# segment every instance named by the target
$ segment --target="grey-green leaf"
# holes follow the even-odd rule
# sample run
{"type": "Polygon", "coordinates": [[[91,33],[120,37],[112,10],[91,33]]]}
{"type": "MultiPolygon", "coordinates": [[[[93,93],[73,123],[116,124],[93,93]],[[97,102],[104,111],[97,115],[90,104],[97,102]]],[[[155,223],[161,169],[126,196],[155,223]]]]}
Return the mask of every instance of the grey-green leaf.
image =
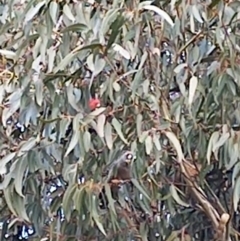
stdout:
{"type": "Polygon", "coordinates": [[[113,146],[112,130],[112,127],[110,123],[108,121],[105,126],[105,136],[104,134],[106,142],[106,143],[109,149],[111,150],[113,146]]]}
{"type": "Polygon", "coordinates": [[[121,139],[125,144],[128,144],[128,142],[125,138],[122,131],[122,127],[118,120],[115,118],[112,119],[112,124],[115,129],[117,133],[121,139]]]}

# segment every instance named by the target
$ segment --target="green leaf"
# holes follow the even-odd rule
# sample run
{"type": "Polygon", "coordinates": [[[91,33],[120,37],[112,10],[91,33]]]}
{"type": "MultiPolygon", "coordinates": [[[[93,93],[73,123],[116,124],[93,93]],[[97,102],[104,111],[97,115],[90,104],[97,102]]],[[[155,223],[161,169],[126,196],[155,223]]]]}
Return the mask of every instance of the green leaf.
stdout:
{"type": "Polygon", "coordinates": [[[91,136],[89,132],[87,131],[85,131],[83,137],[83,141],[85,150],[87,153],[90,149],[91,145],[91,136]]]}
{"type": "Polygon", "coordinates": [[[39,141],[39,139],[38,138],[30,137],[28,141],[24,141],[22,142],[20,147],[19,149],[18,156],[21,156],[25,154],[29,151],[33,149],[39,141]]]}
{"type": "Polygon", "coordinates": [[[145,142],[146,138],[149,136],[149,132],[147,131],[143,131],[139,138],[139,142],[141,143],[145,142]]]}
{"type": "Polygon", "coordinates": [[[15,177],[14,181],[15,187],[16,192],[22,197],[24,197],[22,190],[24,185],[23,184],[23,178],[26,174],[26,170],[28,165],[28,159],[27,161],[28,156],[24,156],[26,157],[19,158],[16,165],[15,170],[15,177]]]}
{"type": "Polygon", "coordinates": [[[79,213],[80,214],[84,213],[82,212],[84,208],[85,196],[86,192],[85,194],[84,186],[79,187],[81,188],[76,189],[76,190],[73,197],[74,205],[76,208],[76,209],[79,213]]]}
{"type": "Polygon", "coordinates": [[[133,82],[132,80],[131,85],[132,95],[135,95],[136,91],[142,82],[142,75],[143,71],[142,69],[138,71],[134,77],[133,82]]]}
{"type": "Polygon", "coordinates": [[[65,156],[66,158],[73,149],[74,149],[77,144],[79,140],[79,132],[77,131],[75,131],[72,136],[70,143],[67,150],[65,154],[65,156]]]}
{"type": "Polygon", "coordinates": [[[63,12],[66,16],[67,18],[73,22],[75,21],[75,17],[74,17],[68,4],[65,4],[63,7],[63,12]]]}
{"type": "Polygon", "coordinates": [[[161,145],[159,140],[159,136],[156,134],[154,134],[153,137],[153,142],[157,150],[160,151],[162,150],[161,145]]]}
{"type": "Polygon", "coordinates": [[[17,54],[15,52],[8,50],[4,49],[0,49],[0,54],[4,56],[8,59],[16,60],[15,59],[17,58],[17,54]]]}
{"type": "Polygon", "coordinates": [[[80,109],[77,104],[76,97],[74,93],[74,89],[72,84],[70,84],[67,88],[67,95],[69,103],[72,107],[73,108],[78,112],[80,112],[80,109]]]}
{"type": "Polygon", "coordinates": [[[154,1],[152,0],[146,0],[148,1],[143,1],[138,4],[138,10],[141,10],[146,4],[147,6],[152,4],[154,1]]]}
{"type": "Polygon", "coordinates": [[[118,78],[117,79],[115,82],[119,82],[121,79],[125,78],[130,75],[133,74],[137,73],[139,71],[137,70],[131,70],[123,74],[118,78]]]}
{"type": "Polygon", "coordinates": [[[25,17],[23,24],[25,25],[26,24],[34,18],[35,16],[39,11],[46,3],[46,1],[43,1],[39,2],[36,6],[32,6],[26,14],[25,17]]]}
{"type": "Polygon", "coordinates": [[[51,47],[47,50],[48,60],[48,73],[52,72],[54,68],[54,64],[56,55],[56,50],[53,46],[51,47]]]}
{"type": "Polygon", "coordinates": [[[167,237],[166,241],[177,241],[180,233],[180,231],[172,231],[170,235],[167,237]]]}
{"type": "Polygon", "coordinates": [[[218,3],[222,0],[212,0],[209,6],[207,7],[210,9],[214,8],[217,4],[220,4],[218,3]]]}
{"type": "Polygon", "coordinates": [[[140,114],[138,114],[136,119],[136,123],[137,131],[138,138],[141,136],[142,132],[142,124],[143,116],[140,114]]]}
{"type": "Polygon", "coordinates": [[[112,197],[112,196],[109,184],[107,183],[105,183],[104,188],[105,188],[107,199],[108,197],[109,206],[111,210],[114,214],[115,215],[117,216],[115,208],[114,201],[112,197]]]}
{"type": "Polygon", "coordinates": [[[192,5],[191,7],[191,11],[194,17],[198,22],[202,24],[203,22],[203,20],[200,14],[198,7],[196,5],[192,5]]]}
{"type": "Polygon", "coordinates": [[[63,203],[62,205],[65,217],[66,217],[67,221],[69,221],[71,216],[71,210],[72,212],[71,208],[72,198],[73,197],[75,192],[76,192],[77,187],[76,184],[72,184],[71,186],[68,186],[67,190],[65,192],[63,198],[63,203]]]}
{"type": "Polygon", "coordinates": [[[14,91],[8,98],[8,104],[9,106],[3,109],[2,114],[2,122],[4,127],[6,127],[7,123],[7,120],[20,108],[20,104],[21,104],[20,100],[22,93],[22,91],[18,89],[19,90],[14,91]]]}
{"type": "Polygon", "coordinates": [[[65,152],[65,156],[66,158],[69,154],[75,147],[78,143],[80,137],[79,128],[79,121],[81,117],[81,115],[79,114],[75,116],[73,122],[73,134],[71,138],[71,140],[67,149],[66,154],[65,152]]]}
{"type": "Polygon", "coordinates": [[[170,192],[175,201],[180,205],[185,207],[189,207],[189,204],[186,203],[181,200],[174,185],[172,183],[170,187],[170,192]]]}
{"type": "Polygon", "coordinates": [[[125,144],[128,144],[128,142],[125,138],[122,132],[122,127],[121,125],[116,118],[113,118],[112,120],[112,124],[115,129],[117,133],[121,139],[125,144]]]}
{"type": "Polygon", "coordinates": [[[98,116],[97,121],[97,131],[98,135],[102,138],[104,137],[104,129],[106,118],[107,117],[103,114],[102,114],[98,116]]]}
{"type": "Polygon", "coordinates": [[[171,18],[167,13],[167,12],[164,11],[156,6],[152,5],[146,5],[142,6],[143,9],[148,10],[149,10],[153,11],[162,17],[165,21],[169,23],[172,28],[174,26],[174,24],[171,18]]]}
{"type": "Polygon", "coordinates": [[[229,139],[230,135],[230,134],[231,133],[227,132],[222,134],[217,142],[213,144],[212,151],[214,152],[218,149],[223,145],[224,145],[225,142],[229,139]]]}
{"type": "Polygon", "coordinates": [[[99,33],[103,35],[104,36],[108,31],[110,27],[110,26],[116,18],[117,16],[117,14],[120,9],[118,8],[116,9],[112,9],[108,10],[108,11],[104,17],[99,33]]]}
{"type": "Polygon", "coordinates": [[[115,51],[125,58],[125,59],[130,60],[131,58],[131,56],[129,52],[121,46],[115,43],[111,46],[113,46],[113,50],[115,51]]]}
{"type": "Polygon", "coordinates": [[[207,158],[208,164],[210,164],[212,151],[213,147],[217,142],[219,138],[219,134],[220,135],[218,131],[214,132],[213,132],[210,138],[208,145],[207,154],[207,158]]]}
{"type": "Polygon", "coordinates": [[[88,28],[85,24],[79,23],[75,23],[77,24],[73,24],[62,29],[61,32],[62,33],[66,33],[70,31],[76,32],[80,31],[78,32],[83,32],[88,30],[88,28]]]}
{"type": "Polygon", "coordinates": [[[107,51],[112,45],[115,41],[117,37],[120,33],[120,30],[123,25],[124,24],[126,20],[125,19],[122,15],[119,15],[116,20],[112,23],[110,27],[111,31],[111,34],[108,41],[106,48],[107,51]]]}
{"type": "Polygon", "coordinates": [[[121,90],[121,86],[119,85],[117,81],[114,81],[113,83],[113,87],[116,92],[119,92],[121,90]]]}
{"type": "Polygon", "coordinates": [[[42,104],[43,98],[43,88],[44,90],[43,82],[41,78],[39,78],[35,81],[34,82],[34,83],[36,91],[36,96],[35,94],[36,98],[36,101],[39,106],[43,105],[42,104]]]}
{"type": "Polygon", "coordinates": [[[90,70],[91,70],[94,77],[98,75],[103,69],[104,68],[106,63],[104,59],[100,58],[97,57],[92,54],[88,56],[87,61],[88,66],[90,70]]]}
{"type": "Polygon", "coordinates": [[[92,203],[91,211],[92,217],[100,231],[106,236],[107,236],[107,235],[104,229],[103,225],[100,221],[99,216],[97,212],[95,201],[96,199],[94,195],[92,197],[93,200],[92,203]]]}
{"type": "Polygon", "coordinates": [[[75,184],[77,175],[78,167],[79,166],[75,163],[73,164],[65,164],[63,169],[62,172],[62,173],[64,180],[68,182],[70,186],[74,184],[75,184]]]}
{"type": "Polygon", "coordinates": [[[238,177],[235,183],[233,191],[233,204],[234,210],[235,212],[238,208],[238,205],[240,197],[240,178],[238,177]]]}
{"type": "Polygon", "coordinates": [[[189,97],[188,101],[189,105],[191,105],[193,101],[197,87],[198,83],[198,80],[196,76],[192,76],[190,80],[189,87],[189,97]]]}
{"type": "Polygon", "coordinates": [[[178,157],[178,161],[181,162],[182,162],[183,158],[184,160],[184,155],[179,141],[174,133],[172,132],[167,131],[166,133],[165,133],[168,138],[173,145],[176,150],[178,157]]]}
{"type": "Polygon", "coordinates": [[[49,12],[52,20],[55,25],[57,22],[57,15],[59,8],[59,6],[57,2],[53,1],[51,1],[49,7],[49,12]]]}
{"type": "Polygon", "coordinates": [[[145,140],[145,148],[147,155],[151,155],[150,154],[153,148],[153,141],[151,136],[149,135],[148,135],[145,140]]]}
{"type": "Polygon", "coordinates": [[[92,71],[90,72],[94,72],[94,68],[95,70],[94,65],[94,55],[92,54],[90,54],[87,59],[86,62],[88,66],[88,68],[92,71]]]}
{"type": "Polygon", "coordinates": [[[30,222],[30,221],[26,212],[25,204],[25,200],[27,199],[21,197],[15,193],[14,198],[15,205],[16,209],[17,212],[19,217],[28,222],[30,222]]]}
{"type": "Polygon", "coordinates": [[[180,71],[184,69],[188,66],[187,63],[182,63],[178,65],[177,65],[174,70],[174,72],[178,74],[179,72],[180,74],[180,71]]]}
{"type": "Polygon", "coordinates": [[[140,192],[141,193],[149,200],[151,200],[151,199],[144,189],[143,189],[139,183],[136,179],[131,179],[131,180],[133,184],[140,192]]]}
{"type": "Polygon", "coordinates": [[[148,52],[146,51],[144,51],[143,55],[141,57],[141,61],[139,65],[138,70],[141,70],[145,65],[145,63],[148,57],[148,52]]]}
{"type": "Polygon", "coordinates": [[[9,187],[5,189],[3,189],[4,196],[8,207],[12,213],[16,216],[18,216],[16,210],[15,211],[15,206],[13,200],[13,198],[11,194],[12,193],[11,189],[13,188],[9,187]]]}
{"type": "Polygon", "coordinates": [[[76,55],[76,53],[72,52],[71,52],[65,56],[62,60],[53,70],[54,73],[56,73],[61,70],[64,70],[69,63],[73,60],[76,55]]]}
{"type": "Polygon", "coordinates": [[[106,64],[106,61],[103,59],[99,58],[98,60],[97,58],[94,64],[94,68],[93,75],[96,76],[102,71],[103,71],[104,68],[106,64]]]}
{"type": "Polygon", "coordinates": [[[110,125],[108,121],[105,126],[105,134],[104,134],[107,146],[109,149],[110,150],[112,149],[113,145],[112,132],[112,128],[111,123],[110,125]]]}
{"type": "Polygon", "coordinates": [[[5,173],[4,171],[6,168],[7,163],[9,163],[9,162],[14,160],[16,155],[16,153],[12,152],[14,153],[10,153],[8,154],[0,160],[0,173],[5,173]]]}

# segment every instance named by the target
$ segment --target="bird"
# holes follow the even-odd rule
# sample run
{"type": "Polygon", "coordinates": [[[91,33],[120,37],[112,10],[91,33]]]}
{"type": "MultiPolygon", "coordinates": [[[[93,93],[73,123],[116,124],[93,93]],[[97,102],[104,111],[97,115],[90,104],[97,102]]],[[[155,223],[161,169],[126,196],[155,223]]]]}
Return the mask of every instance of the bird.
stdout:
{"type": "MultiPolygon", "coordinates": [[[[103,177],[105,177],[105,182],[109,183],[111,187],[111,191],[113,199],[117,200],[118,198],[118,192],[120,187],[122,183],[127,182],[131,182],[132,175],[131,170],[131,164],[132,162],[135,158],[134,154],[130,151],[125,151],[119,158],[106,167],[106,169],[103,173],[103,177]]],[[[104,187],[103,189],[99,196],[100,200],[100,207],[103,208],[107,207],[108,203],[105,192],[105,191],[104,187]]]]}
{"type": "Polygon", "coordinates": [[[130,180],[132,177],[131,168],[131,164],[132,162],[135,158],[134,154],[130,151],[125,151],[118,159],[114,161],[108,166],[107,167],[104,173],[104,176],[107,176],[106,182],[111,182],[112,180],[125,181],[130,180]]]}

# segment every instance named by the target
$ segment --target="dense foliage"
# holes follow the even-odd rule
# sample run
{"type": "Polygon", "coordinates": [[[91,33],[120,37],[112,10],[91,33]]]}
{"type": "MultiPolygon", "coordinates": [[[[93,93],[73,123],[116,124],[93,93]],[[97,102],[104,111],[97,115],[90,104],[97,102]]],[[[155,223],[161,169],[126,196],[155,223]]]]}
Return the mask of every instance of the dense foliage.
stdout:
{"type": "Polygon", "coordinates": [[[0,4],[0,109],[1,113],[0,138],[0,179],[1,200],[0,204],[1,240],[19,240],[23,237],[35,240],[79,240],[83,241],[100,240],[150,240],[239,240],[240,161],[240,109],[240,27],[240,1],[214,0],[159,0],[151,1],[129,0],[2,0],[0,4]]]}

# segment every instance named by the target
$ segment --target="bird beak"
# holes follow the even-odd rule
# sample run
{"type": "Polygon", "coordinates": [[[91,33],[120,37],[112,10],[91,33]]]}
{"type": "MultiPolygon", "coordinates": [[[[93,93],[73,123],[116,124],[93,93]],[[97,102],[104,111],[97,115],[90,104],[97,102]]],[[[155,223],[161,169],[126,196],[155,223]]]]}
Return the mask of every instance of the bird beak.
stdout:
{"type": "Polygon", "coordinates": [[[132,160],[131,159],[126,159],[125,161],[128,165],[132,160]]]}

